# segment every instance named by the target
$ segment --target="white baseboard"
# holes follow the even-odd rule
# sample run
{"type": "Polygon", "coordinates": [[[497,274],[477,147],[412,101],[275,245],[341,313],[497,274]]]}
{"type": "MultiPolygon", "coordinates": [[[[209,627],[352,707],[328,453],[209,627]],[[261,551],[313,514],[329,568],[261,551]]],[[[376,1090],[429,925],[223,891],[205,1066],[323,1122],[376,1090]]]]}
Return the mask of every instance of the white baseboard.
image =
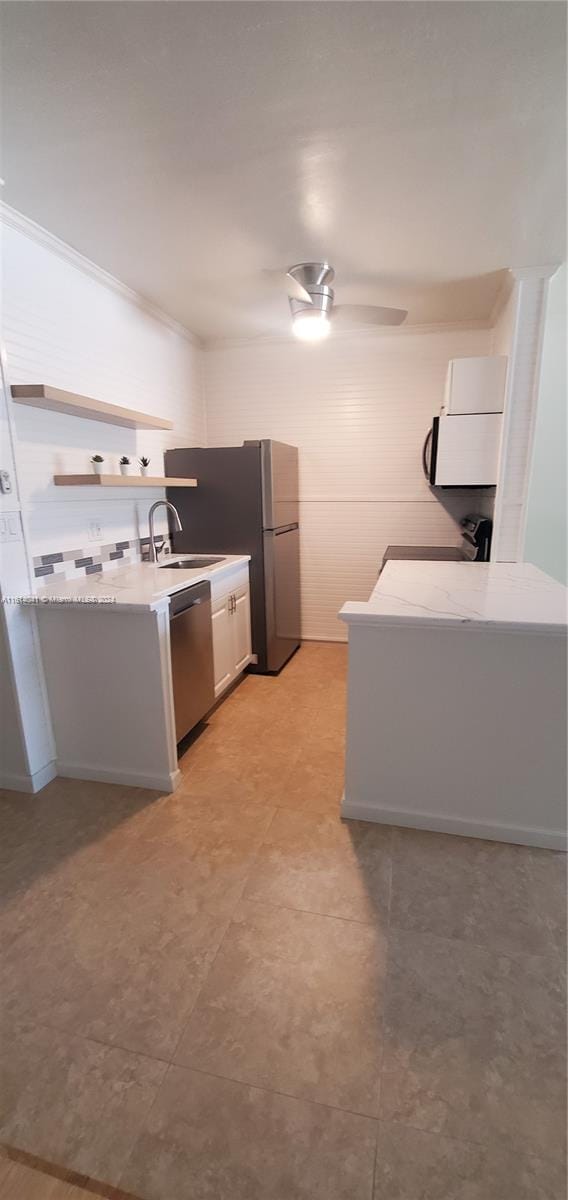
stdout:
{"type": "Polygon", "coordinates": [[[83,764],[57,762],[57,774],[64,777],[143,788],[171,793],[175,791],[181,779],[181,773],[178,768],[172,772],[155,775],[128,771],[109,769],[83,764]]]}
{"type": "Polygon", "coordinates": [[[332,636],[307,635],[301,637],[301,644],[307,642],[340,644],[345,645],[349,644],[347,635],[343,636],[332,636]]]}
{"type": "Polygon", "coordinates": [[[19,774],[0,770],[0,787],[8,790],[12,790],[29,794],[35,794],[48,784],[57,774],[56,762],[52,761],[33,774],[19,774]]]}
{"type": "Polygon", "coordinates": [[[509,826],[431,813],[391,810],[349,800],[344,795],[341,804],[341,815],[345,818],[451,834],[564,851],[567,851],[567,833],[562,830],[547,830],[538,828],[509,826]]]}

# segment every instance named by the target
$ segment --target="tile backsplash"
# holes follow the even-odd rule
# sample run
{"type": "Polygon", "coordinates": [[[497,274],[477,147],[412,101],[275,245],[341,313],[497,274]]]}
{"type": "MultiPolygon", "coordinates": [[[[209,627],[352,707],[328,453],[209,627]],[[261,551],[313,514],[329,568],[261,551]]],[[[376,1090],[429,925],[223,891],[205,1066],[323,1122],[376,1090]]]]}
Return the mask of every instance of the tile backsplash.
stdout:
{"type": "MultiPolygon", "coordinates": [[[[95,546],[87,550],[80,548],[57,551],[35,556],[33,560],[34,573],[38,587],[52,582],[55,575],[63,575],[67,580],[101,572],[119,565],[128,565],[141,562],[145,556],[150,544],[150,537],[144,537],[95,546]]],[[[166,553],[170,550],[169,539],[160,533],[154,539],[156,545],[160,546],[164,544],[166,553]]]]}

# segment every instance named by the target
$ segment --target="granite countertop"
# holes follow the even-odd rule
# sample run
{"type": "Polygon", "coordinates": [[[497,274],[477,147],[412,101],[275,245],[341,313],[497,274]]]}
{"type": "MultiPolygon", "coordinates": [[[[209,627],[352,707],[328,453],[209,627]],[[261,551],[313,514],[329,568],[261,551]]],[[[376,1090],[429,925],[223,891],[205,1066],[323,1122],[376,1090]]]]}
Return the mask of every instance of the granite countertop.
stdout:
{"type": "Polygon", "coordinates": [[[339,618],[350,624],[371,624],[449,627],[488,628],[512,631],[566,632],[568,589],[529,563],[487,563],[408,561],[388,561],[368,601],[346,603],[340,611],[339,618]]]}
{"type": "MultiPolygon", "coordinates": [[[[42,610],[63,606],[72,608],[104,610],[112,612],[139,612],[155,610],[168,606],[170,595],[204,580],[211,580],[227,571],[250,561],[250,555],[226,555],[220,563],[194,569],[169,569],[153,563],[141,563],[104,571],[84,578],[68,580],[55,580],[29,599],[42,610]]],[[[194,556],[188,552],[183,554],[170,556],[167,561],[194,556]]]]}

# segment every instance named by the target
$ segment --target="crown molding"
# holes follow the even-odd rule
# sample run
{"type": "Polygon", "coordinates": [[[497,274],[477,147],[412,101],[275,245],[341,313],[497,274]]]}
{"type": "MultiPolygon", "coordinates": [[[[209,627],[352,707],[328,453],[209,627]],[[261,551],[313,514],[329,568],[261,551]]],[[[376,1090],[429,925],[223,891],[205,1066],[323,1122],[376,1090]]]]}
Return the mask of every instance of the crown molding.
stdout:
{"type": "Polygon", "coordinates": [[[559,268],[560,264],[559,262],[545,264],[511,268],[511,273],[517,282],[526,282],[551,278],[559,268]]]}
{"type": "Polygon", "coordinates": [[[0,217],[3,224],[14,229],[103,285],[121,296],[146,314],[198,348],[203,344],[200,338],[139,293],[93,262],[67,243],[12,207],[3,202],[0,205],[0,217]]]}

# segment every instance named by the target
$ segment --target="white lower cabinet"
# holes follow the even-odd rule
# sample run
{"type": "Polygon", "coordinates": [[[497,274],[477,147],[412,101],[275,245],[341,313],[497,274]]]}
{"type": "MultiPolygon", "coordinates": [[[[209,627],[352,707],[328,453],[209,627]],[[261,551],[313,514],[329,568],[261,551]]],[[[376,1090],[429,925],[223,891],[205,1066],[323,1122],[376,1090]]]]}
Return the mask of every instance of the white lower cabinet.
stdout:
{"type": "Polygon", "coordinates": [[[214,665],[214,681],[216,698],[227,687],[233,678],[232,645],[232,625],[228,607],[229,602],[226,598],[212,613],[212,622],[214,665]]]}
{"type": "Polygon", "coordinates": [[[242,571],[226,580],[220,580],[217,588],[212,589],[212,615],[215,697],[218,698],[246,667],[251,660],[250,594],[248,572],[242,571]]]}
{"type": "Polygon", "coordinates": [[[248,588],[244,593],[235,595],[232,615],[233,645],[235,664],[235,670],[237,674],[244,669],[250,660],[251,651],[250,594],[248,588]]]}

